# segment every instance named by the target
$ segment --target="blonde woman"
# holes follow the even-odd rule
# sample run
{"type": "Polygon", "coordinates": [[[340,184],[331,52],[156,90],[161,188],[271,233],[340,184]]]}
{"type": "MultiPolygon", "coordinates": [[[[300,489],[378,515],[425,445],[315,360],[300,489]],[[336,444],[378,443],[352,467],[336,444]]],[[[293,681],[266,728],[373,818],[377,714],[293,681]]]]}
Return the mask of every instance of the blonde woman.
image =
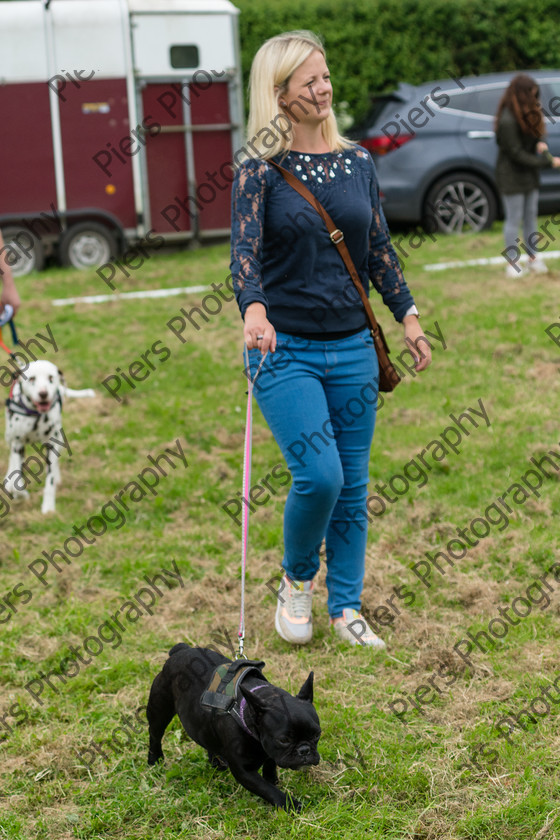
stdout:
{"type": "Polygon", "coordinates": [[[430,364],[430,348],[419,325],[416,307],[400,270],[381,208],[375,170],[369,153],[340,136],[332,108],[333,89],[322,43],[311,31],[286,32],[265,42],[254,58],[250,79],[250,108],[247,149],[253,157],[239,165],[233,187],[231,271],[238,304],[244,320],[244,337],[253,377],[263,354],[267,354],[255,387],[256,400],[286,460],[293,479],[285,507],[283,575],[278,594],[275,627],[281,638],[299,645],[312,639],[311,603],[315,577],[323,555],[327,566],[328,611],[334,632],[348,643],[377,648],[386,647],[360,614],[368,523],[366,507],[369,457],[377,406],[378,362],[361,301],[319,214],[291,187],[269,161],[275,161],[295,175],[314,193],[341,230],[367,293],[371,282],[398,321],[403,323],[405,339],[414,349],[416,370],[421,371],[430,364]]]}

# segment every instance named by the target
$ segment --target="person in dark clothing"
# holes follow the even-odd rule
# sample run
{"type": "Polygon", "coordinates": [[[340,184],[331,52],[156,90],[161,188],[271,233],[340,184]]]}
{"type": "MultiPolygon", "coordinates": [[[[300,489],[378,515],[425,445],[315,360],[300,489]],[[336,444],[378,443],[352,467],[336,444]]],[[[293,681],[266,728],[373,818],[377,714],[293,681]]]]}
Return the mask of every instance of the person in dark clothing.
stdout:
{"type": "MultiPolygon", "coordinates": [[[[529,270],[539,273],[547,272],[546,265],[533,246],[531,237],[537,230],[537,220],[539,172],[543,168],[560,166],[560,158],[552,157],[543,138],[545,133],[544,119],[539,100],[539,87],[535,80],[525,74],[518,74],[512,79],[499,104],[495,122],[496,139],[499,149],[496,170],[496,182],[502,197],[505,215],[504,234],[507,253],[515,253],[519,240],[517,236],[521,223],[523,230],[523,244],[529,252],[529,270]]],[[[516,277],[522,273],[521,267],[510,263],[506,269],[506,277],[516,277]]]]}
{"type": "Polygon", "coordinates": [[[263,354],[268,353],[255,385],[256,400],[283,453],[293,478],[284,513],[284,560],[276,613],[276,630],[283,639],[299,645],[312,640],[311,597],[325,537],[329,615],[335,635],[350,643],[376,648],[386,647],[360,614],[368,526],[367,493],[369,457],[378,400],[378,361],[361,300],[319,214],[286,181],[269,161],[274,160],[301,180],[316,196],[342,232],[367,295],[371,282],[403,329],[418,372],[430,364],[430,347],[418,322],[418,312],[402,274],[383,215],[374,164],[368,152],[340,136],[332,108],[332,88],[323,45],[312,32],[294,31],[270,38],[256,54],[250,76],[251,99],[247,143],[254,156],[237,167],[232,196],[232,278],[242,316],[251,376],[255,375],[263,354]]]}

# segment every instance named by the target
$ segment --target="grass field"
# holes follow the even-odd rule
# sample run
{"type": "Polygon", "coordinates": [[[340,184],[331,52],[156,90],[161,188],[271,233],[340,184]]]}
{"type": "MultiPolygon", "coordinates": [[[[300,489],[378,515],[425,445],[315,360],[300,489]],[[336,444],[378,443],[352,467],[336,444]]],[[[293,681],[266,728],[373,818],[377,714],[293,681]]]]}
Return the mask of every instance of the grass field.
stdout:
{"type": "MultiPolygon", "coordinates": [[[[245,398],[240,322],[235,303],[204,293],[148,300],[132,299],[58,307],[53,299],[108,292],[95,273],[56,269],[19,281],[24,304],[17,322],[24,341],[50,327],[59,349],[44,354],[59,365],[72,388],[95,387],[96,399],[66,401],[63,425],[73,453],[61,457],[62,482],[54,515],[40,514],[41,484],[32,483],[28,502],[1,511],[1,748],[0,836],[12,840],[102,840],[336,838],[370,837],[397,840],[527,840],[560,838],[558,702],[559,690],[560,583],[549,570],[559,555],[560,471],[542,462],[551,477],[526,472],[552,449],[560,460],[559,399],[560,348],[544,332],[559,314],[560,262],[547,275],[507,281],[497,266],[425,272],[424,263],[492,256],[502,249],[499,226],[483,235],[435,239],[410,248],[405,270],[428,330],[437,322],[447,347],[435,341],[433,366],[418,378],[408,375],[380,410],[371,460],[371,485],[390,482],[399,494],[406,464],[409,488],[371,520],[363,604],[387,642],[387,656],[345,647],[329,635],[323,568],[314,602],[314,640],[307,648],[293,650],[273,632],[275,599],[267,584],[277,574],[282,554],[282,508],[289,485],[280,483],[282,458],[257,408],[255,417],[253,485],[268,477],[275,494],[252,515],[247,589],[247,655],[265,660],[268,679],[296,693],[311,668],[315,673],[315,699],[323,730],[320,765],[305,774],[281,770],[281,785],[305,803],[299,817],[276,811],[209,766],[203,750],[184,738],[176,718],[164,738],[165,765],[148,769],[145,706],[150,684],[176,641],[235,646],[239,606],[240,527],[221,507],[240,492],[245,398]],[[166,324],[204,301],[208,315],[185,322],[181,340],[166,324]],[[431,443],[451,439],[452,414],[465,426],[457,453],[431,443]],[[161,464],[153,492],[140,481],[155,482],[146,470],[166,449],[178,453],[161,464]],[[458,415],[482,405],[489,419],[474,424],[458,415]],[[441,572],[425,556],[456,551],[454,567],[439,557],[441,572]],[[411,477],[425,451],[426,481],[411,477]],[[149,349],[153,368],[134,365],[149,349]],[[100,383],[112,374],[112,383],[120,403],[100,383]],[[462,557],[459,540],[458,528],[471,540],[462,557]],[[144,580],[160,573],[153,590],[144,580]]],[[[225,282],[228,272],[228,246],[151,258],[129,278],[116,279],[117,292],[225,282]]],[[[395,359],[403,348],[399,326],[376,305],[395,359]]]]}

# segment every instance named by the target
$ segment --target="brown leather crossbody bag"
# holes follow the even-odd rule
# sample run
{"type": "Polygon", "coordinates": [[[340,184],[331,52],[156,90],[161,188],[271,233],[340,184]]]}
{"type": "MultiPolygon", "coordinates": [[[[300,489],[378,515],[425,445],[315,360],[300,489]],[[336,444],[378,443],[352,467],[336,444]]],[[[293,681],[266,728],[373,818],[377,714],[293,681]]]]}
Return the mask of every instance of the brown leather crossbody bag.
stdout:
{"type": "Polygon", "coordinates": [[[345,242],[343,232],[338,229],[325,209],[319,201],[297,177],[273,161],[269,159],[267,162],[275,166],[283,176],[289,185],[297,191],[319,214],[325,223],[332,242],[336,246],[362,301],[373,339],[379,365],[379,390],[386,392],[392,391],[400,383],[400,377],[389,359],[389,349],[382,330],[376,319],[345,242]]]}

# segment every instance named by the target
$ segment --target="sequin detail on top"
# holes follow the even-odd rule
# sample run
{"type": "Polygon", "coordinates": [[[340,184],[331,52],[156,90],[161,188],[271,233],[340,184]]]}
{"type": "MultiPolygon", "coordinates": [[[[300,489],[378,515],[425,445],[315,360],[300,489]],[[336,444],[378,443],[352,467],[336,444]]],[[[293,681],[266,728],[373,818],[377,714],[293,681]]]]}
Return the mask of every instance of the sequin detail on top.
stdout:
{"type": "MultiPolygon", "coordinates": [[[[356,147],[350,155],[345,151],[313,155],[291,151],[281,164],[304,182],[311,180],[319,184],[341,181],[345,178],[350,179],[363,177],[362,161],[368,161],[368,153],[356,147]]],[[[386,228],[386,223],[380,211],[380,206],[372,201],[372,217],[373,223],[370,230],[370,280],[381,295],[390,290],[390,294],[397,296],[406,288],[398,259],[393,248],[387,248],[387,243],[384,237],[379,238],[379,232],[386,228]]]]}
{"type": "MultiPolygon", "coordinates": [[[[308,332],[310,323],[317,323],[317,333],[358,328],[364,319],[362,303],[340,298],[341,290],[350,279],[342,261],[334,257],[323,220],[284,180],[281,174],[267,160],[249,160],[240,165],[232,188],[232,257],[230,265],[234,290],[242,315],[251,303],[263,303],[276,330],[289,333],[308,332]]],[[[397,256],[390,243],[388,230],[380,203],[374,165],[368,152],[359,146],[352,149],[320,154],[311,154],[293,151],[276,159],[278,163],[302,181],[318,198],[345,235],[346,242],[366,291],[371,282],[399,321],[414,302],[404,280],[397,256]]]]}
{"type": "MultiPolygon", "coordinates": [[[[312,155],[296,152],[290,152],[281,164],[286,168],[291,171],[304,182],[312,180],[319,184],[328,183],[345,175],[353,177],[357,177],[361,174],[356,167],[356,163],[346,152],[337,152],[318,155],[312,155]]],[[[356,157],[367,158],[367,154],[359,150],[355,150],[356,157]]]]}

